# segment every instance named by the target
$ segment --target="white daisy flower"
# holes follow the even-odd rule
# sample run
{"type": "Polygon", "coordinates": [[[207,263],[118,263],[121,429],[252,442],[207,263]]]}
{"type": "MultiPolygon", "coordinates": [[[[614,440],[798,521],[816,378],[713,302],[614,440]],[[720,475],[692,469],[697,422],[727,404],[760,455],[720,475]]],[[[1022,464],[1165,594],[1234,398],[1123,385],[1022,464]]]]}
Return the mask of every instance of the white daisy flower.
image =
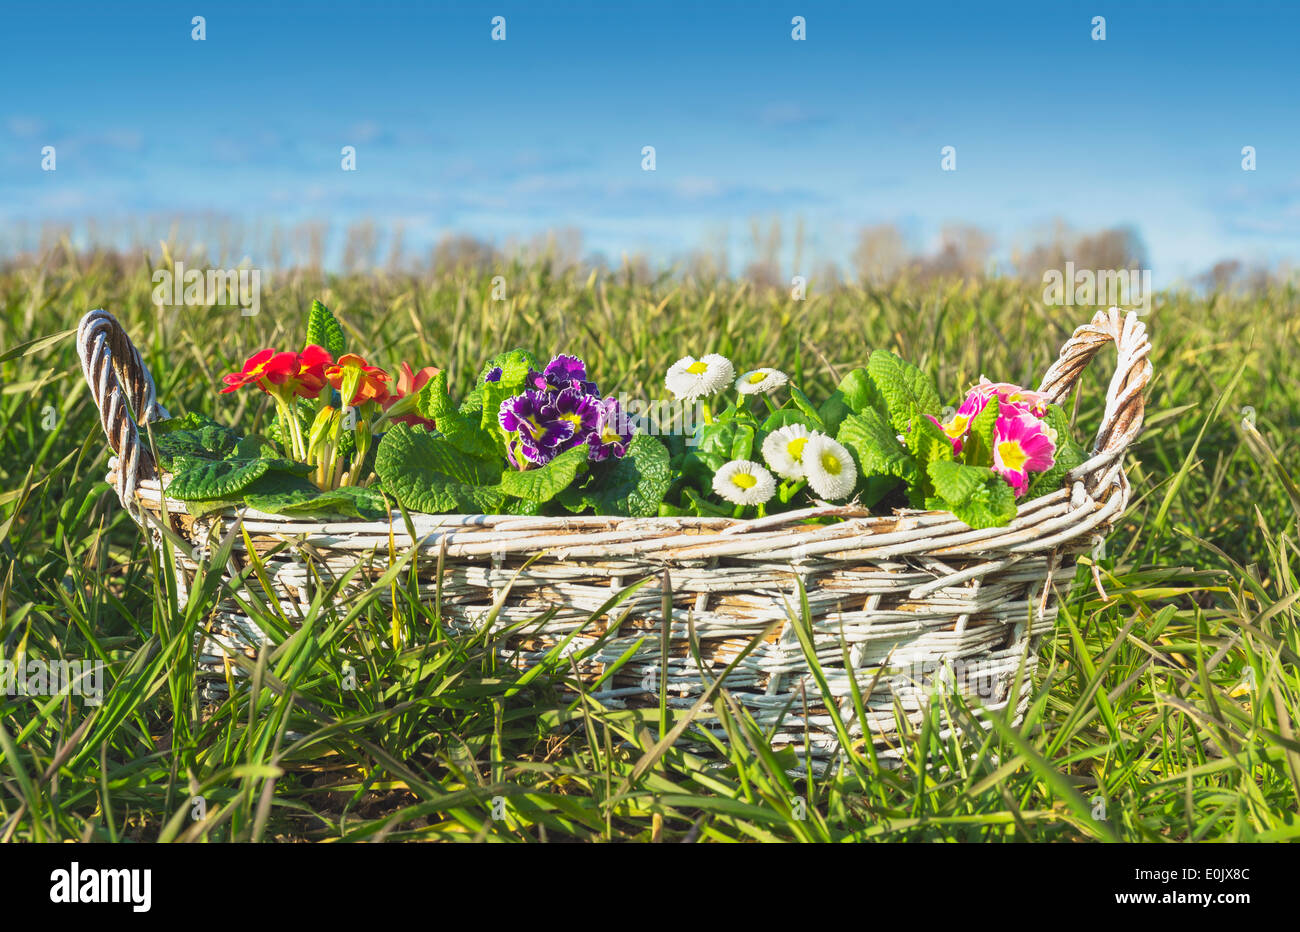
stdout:
{"type": "Polygon", "coordinates": [[[769,471],[760,464],[745,460],[733,460],[720,467],[714,475],[712,484],[714,492],[724,499],[738,505],[757,505],[769,501],[776,492],[775,480],[769,471]]]}
{"type": "Polygon", "coordinates": [[[791,480],[803,479],[806,475],[802,458],[805,447],[811,435],[809,429],[802,424],[794,423],[770,433],[764,440],[762,446],[762,454],[768,465],[783,478],[791,480]]]}
{"type": "Polygon", "coordinates": [[[828,501],[846,497],[851,494],[856,485],[857,475],[855,464],[847,449],[831,438],[815,432],[808,440],[803,449],[802,462],[809,484],[817,494],[828,501]]]}
{"type": "Polygon", "coordinates": [[[735,375],[733,364],[723,356],[709,353],[698,360],[691,356],[685,356],[670,367],[665,379],[665,384],[678,400],[692,401],[698,398],[716,395],[730,385],[735,375]]]}
{"type": "Polygon", "coordinates": [[[736,390],[745,395],[770,393],[788,383],[788,375],[776,369],[764,367],[744,373],[737,380],[735,384],[736,390]]]}

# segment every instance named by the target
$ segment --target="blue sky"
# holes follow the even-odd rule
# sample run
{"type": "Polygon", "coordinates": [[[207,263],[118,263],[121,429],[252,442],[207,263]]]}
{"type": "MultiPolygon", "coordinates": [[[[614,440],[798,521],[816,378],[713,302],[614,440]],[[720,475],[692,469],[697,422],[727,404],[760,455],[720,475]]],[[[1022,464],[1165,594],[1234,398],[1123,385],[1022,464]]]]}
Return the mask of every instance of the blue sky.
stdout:
{"type": "Polygon", "coordinates": [[[846,259],[862,225],[895,221],[926,248],[946,222],[974,223],[995,233],[1002,253],[1059,217],[1079,230],[1131,224],[1145,241],[1158,286],[1199,272],[1223,256],[1268,262],[1300,258],[1299,4],[1166,2],[837,4],[804,2],[595,4],[568,2],[422,4],[377,2],[77,5],[9,0],[0,12],[6,47],[0,69],[0,224],[97,221],[104,230],[132,217],[213,214],[267,224],[326,218],[338,229],[360,217],[403,226],[412,247],[461,231],[503,243],[552,229],[579,228],[587,250],[643,252],[661,260],[725,239],[734,268],[744,261],[751,221],[805,224],[811,262],[846,259]],[[339,169],[343,145],[356,146],[357,172],[339,169]],[[957,149],[957,172],[940,171],[940,149],[957,149]],[[41,171],[41,147],[56,146],[57,171],[41,171]],[[192,41],[190,19],[206,16],[206,41],[192,41]],[[506,17],[506,42],[490,40],[494,15],[506,17]],[[641,171],[641,149],[656,148],[656,172],[641,171]],[[1241,148],[1257,150],[1257,171],[1243,172],[1241,148]],[[790,38],[794,15],[806,17],[807,40],[790,38]],[[1090,39],[1095,15],[1106,16],[1106,41],[1090,39]]]}

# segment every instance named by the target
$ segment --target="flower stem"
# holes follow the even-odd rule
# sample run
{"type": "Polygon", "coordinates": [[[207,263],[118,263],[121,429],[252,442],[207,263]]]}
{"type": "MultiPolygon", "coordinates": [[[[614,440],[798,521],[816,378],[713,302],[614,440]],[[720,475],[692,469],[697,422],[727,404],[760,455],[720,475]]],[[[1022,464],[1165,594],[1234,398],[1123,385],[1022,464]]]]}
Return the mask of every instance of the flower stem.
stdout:
{"type": "Polygon", "coordinates": [[[301,462],[308,462],[307,446],[297,414],[297,401],[294,397],[289,403],[288,407],[290,424],[295,448],[295,458],[301,462]]]}

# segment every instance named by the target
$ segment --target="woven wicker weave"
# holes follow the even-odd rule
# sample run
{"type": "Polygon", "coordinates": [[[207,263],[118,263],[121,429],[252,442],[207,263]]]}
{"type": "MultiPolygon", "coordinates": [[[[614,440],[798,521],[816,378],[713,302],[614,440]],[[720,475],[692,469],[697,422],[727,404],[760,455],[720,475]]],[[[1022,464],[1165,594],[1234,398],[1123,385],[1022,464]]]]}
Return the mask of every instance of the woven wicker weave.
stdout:
{"type": "MultiPolygon", "coordinates": [[[[759,634],[772,629],[729,673],[725,686],[773,735],[774,746],[793,745],[821,758],[835,753],[840,741],[797,637],[801,582],[806,593],[815,653],[853,741],[867,733],[885,758],[897,752],[898,711],[917,724],[937,687],[968,695],[983,710],[1003,709],[1012,697],[1026,698],[1039,640],[1056,622],[1057,601],[1075,575],[1075,557],[1113,526],[1130,500],[1122,459],[1143,421],[1143,391],[1152,375],[1145,326],[1133,315],[1110,309],[1076,330],[1039,386],[1055,403],[1064,400],[1086,365],[1106,344],[1115,343],[1119,359],[1092,454],[1055,493],[1024,503],[1009,526],[975,531],[945,512],[904,511],[878,517],[852,506],[825,506],[753,520],[703,518],[525,517],[498,515],[412,515],[410,529],[400,516],[389,522],[294,520],[245,509],[192,520],[182,504],[163,497],[156,469],[131,412],[143,423],[167,416],[138,354],[111,314],[94,311],[81,322],[78,351],[113,452],[109,480],[138,524],[156,528],[164,520],[201,550],[240,523],[261,555],[289,618],[307,610],[317,584],[361,565],[351,583],[366,585],[412,548],[422,595],[433,600],[440,583],[444,624],[480,628],[496,609],[495,626],[510,626],[554,610],[541,624],[524,625],[508,638],[503,657],[527,667],[561,644],[598,700],[610,706],[658,703],[665,577],[672,602],[665,683],[670,707],[688,707],[759,634]],[[614,594],[652,576],[613,610],[590,620],[614,594]],[[855,716],[850,673],[856,675],[868,721],[855,716]],[[603,674],[630,650],[630,655],[611,677],[603,674]],[[843,520],[810,525],[819,515],[843,520]]],[[[252,656],[269,639],[227,592],[199,646],[201,669],[220,670],[227,655],[252,656]]],[[[247,561],[241,534],[226,568],[236,590],[247,561]]],[[[173,547],[184,592],[195,572],[194,553],[173,547]]]]}

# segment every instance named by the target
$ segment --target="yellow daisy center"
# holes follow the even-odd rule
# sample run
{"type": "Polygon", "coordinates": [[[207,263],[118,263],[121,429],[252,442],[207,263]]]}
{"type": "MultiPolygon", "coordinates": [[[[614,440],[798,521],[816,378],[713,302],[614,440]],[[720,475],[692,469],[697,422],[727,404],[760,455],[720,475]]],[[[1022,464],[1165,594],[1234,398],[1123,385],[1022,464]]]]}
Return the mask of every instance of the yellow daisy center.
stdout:
{"type": "Polygon", "coordinates": [[[732,480],[733,484],[742,489],[747,490],[752,488],[757,485],[757,479],[753,475],[745,473],[738,473],[733,476],[732,480]]]}
{"type": "Polygon", "coordinates": [[[838,475],[841,471],[842,465],[839,459],[832,452],[824,452],[821,457],[821,463],[824,471],[831,475],[838,475]]]}
{"type": "Polygon", "coordinates": [[[698,375],[705,373],[708,368],[707,362],[697,361],[687,367],[686,371],[691,374],[698,375]]]}
{"type": "Polygon", "coordinates": [[[768,374],[756,371],[752,373],[748,376],[748,382],[751,384],[758,384],[766,380],[768,374]]]}
{"type": "Polygon", "coordinates": [[[1017,441],[1004,441],[998,444],[998,452],[1003,465],[1009,469],[1018,472],[1023,470],[1024,465],[1027,461],[1028,456],[1017,441]]]}
{"type": "Polygon", "coordinates": [[[803,450],[807,442],[808,438],[804,437],[797,437],[788,443],[786,449],[791,458],[797,462],[801,462],[803,450]]]}

